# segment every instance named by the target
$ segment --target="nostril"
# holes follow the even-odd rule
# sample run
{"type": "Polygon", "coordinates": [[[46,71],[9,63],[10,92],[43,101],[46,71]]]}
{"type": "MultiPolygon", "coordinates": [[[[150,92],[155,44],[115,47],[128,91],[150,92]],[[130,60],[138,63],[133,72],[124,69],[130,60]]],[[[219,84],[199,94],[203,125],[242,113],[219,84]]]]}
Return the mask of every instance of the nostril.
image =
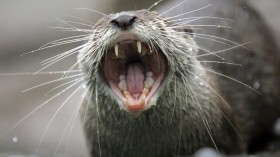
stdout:
{"type": "Polygon", "coordinates": [[[134,24],[137,17],[136,16],[124,15],[126,14],[122,15],[119,16],[115,19],[111,21],[112,24],[123,30],[126,30],[130,28],[133,24],[133,22],[134,24]]]}

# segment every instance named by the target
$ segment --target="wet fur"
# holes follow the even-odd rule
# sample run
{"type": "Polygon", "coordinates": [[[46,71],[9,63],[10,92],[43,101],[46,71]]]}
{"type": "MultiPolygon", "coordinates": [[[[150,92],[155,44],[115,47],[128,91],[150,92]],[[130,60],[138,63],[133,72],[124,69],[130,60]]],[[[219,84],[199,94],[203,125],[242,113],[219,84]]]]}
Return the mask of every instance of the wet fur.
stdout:
{"type": "MultiPolygon", "coordinates": [[[[249,23],[259,23],[250,27],[250,31],[241,29],[246,20],[234,15],[231,19],[237,22],[235,26],[238,31],[234,35],[227,38],[228,33],[218,30],[217,34],[227,39],[240,42],[253,41],[255,46],[250,50],[240,47],[237,51],[218,54],[225,58],[228,63],[238,63],[245,66],[247,70],[238,66],[226,66],[222,64],[205,64],[201,66],[196,57],[196,52],[190,52],[187,48],[191,46],[195,49],[199,49],[193,41],[189,28],[185,29],[176,25],[171,29],[168,22],[163,20],[154,13],[146,13],[150,15],[136,25],[145,26],[155,25],[160,31],[147,28],[145,34],[152,32],[157,36],[148,43],[155,47],[162,49],[168,60],[169,66],[169,73],[156,106],[145,112],[139,118],[134,118],[124,111],[120,111],[118,105],[112,98],[108,91],[98,65],[94,62],[90,65],[86,62],[82,62],[82,67],[92,93],[84,104],[81,117],[86,117],[85,129],[87,140],[92,156],[144,156],[161,156],[190,155],[202,147],[208,147],[217,148],[221,153],[232,154],[261,151],[267,148],[271,141],[268,137],[273,138],[272,127],[280,112],[279,108],[279,88],[279,80],[278,59],[277,48],[272,40],[267,42],[267,39],[273,39],[257,13],[245,4],[238,2],[240,6],[246,6],[246,10],[251,16],[249,23]],[[208,70],[208,67],[214,68],[217,72],[250,85],[257,81],[263,86],[259,90],[260,94],[228,78],[220,77],[208,70]],[[194,81],[195,76],[199,77],[200,81],[194,81]],[[229,109],[225,101],[229,102],[231,109],[229,109]],[[156,44],[153,40],[158,40],[160,44],[156,44]],[[223,93],[223,100],[218,93],[223,93]],[[181,60],[189,60],[186,64],[181,60]],[[263,119],[262,113],[268,118],[263,119]],[[176,46],[176,42],[183,47],[176,46]],[[254,32],[259,37],[253,36],[254,32]],[[237,137],[238,132],[242,137],[237,137]],[[203,82],[203,87],[199,84],[203,82]],[[171,40],[166,38],[170,36],[171,40]]],[[[102,25],[102,29],[97,31],[102,32],[104,26],[109,27],[109,24],[103,21],[110,21],[110,17],[97,23],[97,27],[102,25]]],[[[101,43],[101,48],[106,47],[106,42],[113,40],[105,37],[101,43]]],[[[210,60],[216,57],[209,55],[198,60],[210,60]]],[[[103,50],[98,49],[97,56],[102,56],[103,50]]],[[[141,15],[142,11],[137,11],[129,14],[141,15]]],[[[84,51],[81,58],[88,52],[84,51]]],[[[223,13],[219,12],[219,18],[223,13]]],[[[148,35],[142,38],[148,39],[148,35]]],[[[201,41],[197,45],[203,45],[201,41]]]]}
{"type": "Polygon", "coordinates": [[[137,19],[132,30],[141,40],[155,49],[159,49],[163,52],[167,59],[168,65],[168,74],[160,90],[160,94],[156,106],[146,111],[136,118],[124,111],[121,111],[110,90],[102,74],[100,63],[103,56],[114,41],[117,30],[111,25],[110,21],[115,18],[115,15],[110,15],[100,20],[96,25],[96,34],[93,34],[92,39],[87,43],[89,50],[85,49],[80,53],[79,57],[81,62],[80,66],[84,73],[88,87],[90,90],[87,102],[83,103],[82,117],[86,116],[85,129],[88,144],[90,148],[92,156],[104,155],[105,156],[162,156],[191,155],[197,150],[204,147],[211,147],[216,149],[223,153],[240,153],[243,151],[240,139],[236,131],[235,120],[229,108],[224,100],[219,97],[218,91],[213,85],[211,77],[201,64],[198,61],[196,57],[198,48],[194,41],[192,36],[187,33],[189,28],[182,29],[182,26],[172,26],[172,24],[162,18],[155,12],[151,12],[144,10],[131,12],[123,12],[132,16],[137,16],[137,19]],[[236,147],[230,147],[233,143],[236,147]],[[151,28],[155,25],[156,29],[151,28]]]}
{"type": "MultiPolygon", "coordinates": [[[[222,154],[232,154],[255,153],[267,150],[270,157],[277,153],[279,137],[275,136],[271,129],[280,114],[280,91],[279,52],[265,23],[258,14],[245,3],[232,1],[221,3],[226,5],[228,9],[224,10],[215,9],[214,15],[218,17],[224,17],[229,14],[234,23],[230,32],[222,29],[207,29],[200,34],[207,34],[213,31],[215,35],[234,42],[229,42],[234,49],[219,53],[220,58],[202,49],[202,47],[221,50],[225,49],[225,44],[214,42],[211,37],[203,41],[194,26],[194,31],[187,25],[179,25],[174,22],[169,22],[155,12],[148,12],[144,10],[129,12],[138,16],[140,20],[136,25],[137,30],[142,39],[155,49],[161,49],[165,55],[169,64],[168,75],[163,85],[156,105],[136,118],[126,112],[119,109],[118,104],[114,99],[114,94],[109,90],[101,70],[100,63],[104,54],[109,46],[114,42],[114,29],[110,28],[110,19],[114,19],[114,15],[107,16],[95,24],[92,30],[83,30],[92,33],[88,36],[81,36],[78,40],[88,42],[62,55],[59,55],[50,60],[49,65],[55,64],[56,60],[79,51],[78,61],[73,67],[79,64],[86,87],[86,96],[81,109],[81,118],[84,123],[84,128],[89,149],[92,156],[131,156],[135,157],[152,156],[184,156],[191,155],[201,148],[210,147],[217,150],[222,154]],[[248,13],[251,18],[247,19],[235,12],[232,6],[241,6],[242,11],[248,13]],[[248,41],[252,42],[249,50],[235,43],[244,43],[248,41]],[[233,63],[238,63],[243,67],[227,65],[233,63]],[[220,64],[221,58],[226,58],[225,62],[220,64]],[[248,87],[253,86],[259,93],[248,87]],[[152,24],[158,29],[151,29],[152,24]],[[214,60],[214,64],[206,62],[214,60]]],[[[220,0],[216,0],[216,7],[221,9],[220,0]]],[[[178,8],[174,10],[185,10],[182,4],[183,9],[178,8]]],[[[81,82],[80,78],[78,82],[73,80],[76,84],[81,82]]],[[[207,19],[203,21],[207,23],[207,19]]]]}

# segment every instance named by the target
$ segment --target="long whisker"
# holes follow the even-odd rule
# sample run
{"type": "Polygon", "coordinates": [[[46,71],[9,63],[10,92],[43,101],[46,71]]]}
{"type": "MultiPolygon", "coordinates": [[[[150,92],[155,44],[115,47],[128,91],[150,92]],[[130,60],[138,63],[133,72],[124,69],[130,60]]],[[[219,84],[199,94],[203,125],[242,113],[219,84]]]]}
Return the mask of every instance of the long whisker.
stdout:
{"type": "MultiPolygon", "coordinates": [[[[179,134],[178,149],[177,156],[179,157],[180,153],[181,146],[182,136],[182,118],[183,114],[182,116],[183,112],[182,114],[182,108],[180,107],[180,114],[179,129],[179,134]]],[[[180,106],[183,105],[181,101],[181,97],[179,100],[179,102],[180,106]]]]}
{"type": "Polygon", "coordinates": [[[67,14],[65,14],[65,15],[75,19],[77,19],[88,23],[89,24],[94,25],[96,24],[89,21],[79,17],[67,14]]]}
{"type": "Polygon", "coordinates": [[[103,16],[103,17],[108,16],[106,14],[96,10],[87,8],[76,8],[74,9],[80,10],[84,10],[94,12],[99,14],[103,16]]]}
{"type": "MultiPolygon", "coordinates": [[[[102,153],[100,139],[99,124],[100,117],[99,110],[99,104],[98,93],[97,82],[95,82],[95,97],[96,111],[97,115],[96,113],[96,118],[97,134],[98,145],[99,151],[99,157],[102,157],[102,153]]],[[[102,121],[101,122],[102,124],[102,121]]]]}
{"type": "Polygon", "coordinates": [[[64,58],[69,56],[70,55],[74,54],[75,53],[81,49],[84,48],[82,47],[86,45],[85,44],[80,46],[75,48],[74,48],[59,54],[49,58],[41,62],[39,62],[43,65],[47,65],[53,63],[55,63],[55,61],[59,61],[60,59],[64,59],[64,58]]]}
{"type": "MultiPolygon", "coordinates": [[[[81,107],[82,103],[84,100],[88,92],[89,90],[90,92],[90,88],[87,88],[85,92],[83,94],[82,99],[80,103],[77,104],[79,104],[77,109],[74,115],[74,119],[73,119],[71,127],[69,133],[69,139],[71,137],[74,126],[74,123],[77,117],[79,111],[81,107]]],[[[65,155],[67,156],[68,149],[65,151],[65,155]]],[[[66,147],[67,149],[68,147],[69,146],[66,147]]]]}
{"type": "Polygon", "coordinates": [[[39,72],[40,72],[45,69],[61,60],[66,58],[67,57],[68,57],[76,53],[78,53],[78,50],[82,48],[84,45],[82,45],[80,46],[75,48],[68,51],[61,57],[59,55],[59,57],[54,59],[53,61],[46,65],[42,68],[40,69],[36,72],[33,74],[35,75],[39,72]]]}
{"type": "Polygon", "coordinates": [[[214,61],[198,61],[196,62],[203,63],[211,63],[224,64],[238,66],[243,66],[240,64],[228,62],[214,61]]]}
{"type": "Polygon", "coordinates": [[[68,23],[78,24],[78,25],[90,27],[92,30],[93,28],[93,26],[91,25],[79,22],[72,21],[66,20],[64,21],[68,23]]]}
{"type": "Polygon", "coordinates": [[[79,28],[63,20],[59,18],[54,15],[52,15],[52,17],[61,22],[77,30],[79,30],[79,28]]]}
{"type": "Polygon", "coordinates": [[[183,4],[189,0],[184,0],[184,1],[178,4],[164,12],[157,16],[160,17],[166,13],[170,11],[183,4]]]}
{"type": "Polygon", "coordinates": [[[173,19],[174,18],[189,14],[195,12],[202,10],[211,6],[213,4],[209,4],[209,5],[196,9],[188,12],[177,15],[170,17],[164,19],[166,20],[173,19]]]}
{"type": "Polygon", "coordinates": [[[147,129],[146,123],[144,123],[144,127],[146,136],[148,141],[149,147],[151,152],[153,152],[151,141],[151,140],[148,134],[147,129]]]}
{"type": "Polygon", "coordinates": [[[175,21],[183,22],[185,20],[191,20],[191,21],[187,21],[189,22],[193,22],[192,21],[193,20],[206,19],[215,19],[229,21],[233,22],[233,20],[226,18],[217,17],[211,16],[201,16],[199,17],[189,17],[177,19],[172,20],[168,20],[168,22],[177,22],[175,21]]]}
{"type": "MultiPolygon", "coordinates": [[[[68,41],[70,39],[75,39],[75,38],[79,39],[79,38],[88,36],[87,33],[86,35],[82,35],[72,36],[64,38],[59,39],[49,42],[45,44],[40,47],[39,48],[39,49],[43,48],[52,44],[54,44],[61,41],[68,41]]],[[[24,53],[23,55],[25,55],[24,53]]]]}
{"type": "Polygon", "coordinates": [[[121,157],[123,157],[124,153],[125,153],[125,149],[126,149],[129,138],[131,131],[132,125],[131,123],[127,134],[127,135],[124,146],[122,152],[121,157]]]}
{"type": "Polygon", "coordinates": [[[206,37],[214,38],[215,39],[219,39],[223,41],[228,41],[226,42],[232,43],[236,45],[240,45],[239,46],[244,48],[248,50],[248,48],[243,45],[228,39],[216,36],[204,34],[194,33],[192,33],[192,35],[206,37]]]}
{"type": "Polygon", "coordinates": [[[68,74],[68,70],[70,72],[71,71],[77,66],[79,66],[77,65],[81,62],[77,61],[79,62],[74,63],[67,71],[67,73],[63,74],[63,76],[61,78],[67,77],[69,73],[70,74],[69,72],[68,74]]]}
{"type": "Polygon", "coordinates": [[[75,74],[77,75],[68,76],[70,77],[61,78],[50,81],[37,85],[24,90],[21,92],[27,92],[36,88],[46,85],[57,82],[67,79],[74,78],[80,76],[82,76],[82,74],[75,74]]]}
{"type": "MultiPolygon", "coordinates": [[[[240,47],[240,45],[236,45],[237,46],[233,46],[229,48],[220,50],[218,51],[212,52],[211,56],[213,54],[215,54],[228,51],[236,48],[240,47]]],[[[202,55],[197,55],[197,58],[204,56],[206,56],[210,54],[200,54],[202,55]]],[[[242,44],[241,45],[246,45],[251,43],[249,42],[242,44]]]]}
{"type": "Polygon", "coordinates": [[[47,100],[46,101],[35,108],[20,120],[15,124],[0,135],[0,139],[5,135],[10,132],[10,131],[14,129],[25,120],[38,110],[53,100],[59,96],[67,91],[76,84],[73,84],[63,90],[59,93],[58,93],[47,100]]]}
{"type": "Polygon", "coordinates": [[[52,92],[58,89],[59,88],[72,83],[78,81],[83,80],[83,78],[77,78],[79,79],[75,79],[68,82],[62,84],[48,91],[45,95],[46,96],[50,94],[52,92]]]}
{"type": "Polygon", "coordinates": [[[159,0],[156,2],[147,9],[147,11],[148,11],[157,5],[162,1],[164,0],[159,0]]]}
{"type": "MultiPolygon", "coordinates": [[[[218,92],[205,81],[201,78],[194,74],[195,73],[189,72],[205,84],[210,90],[216,94],[229,109],[231,109],[230,106],[218,92]]],[[[243,139],[241,135],[234,125],[232,123],[224,113],[219,107],[217,107],[220,111],[224,118],[226,118],[226,119],[231,126],[235,131],[241,140],[243,139]]],[[[195,81],[194,79],[191,80],[195,81]]]]}
{"type": "Polygon", "coordinates": [[[68,31],[71,32],[69,31],[75,32],[79,32],[90,33],[93,31],[88,29],[74,28],[63,27],[53,26],[47,26],[47,28],[58,29],[60,29],[62,31],[68,31]]]}
{"type": "MultiPolygon", "coordinates": [[[[178,78],[174,77],[174,95],[177,100],[177,79],[178,78]]],[[[171,124],[173,120],[175,109],[176,105],[175,107],[176,103],[173,104],[172,112],[171,116],[170,123],[171,124]]]]}
{"type": "Polygon", "coordinates": [[[70,118],[70,119],[67,124],[59,141],[58,145],[57,145],[54,154],[53,152],[53,157],[56,157],[57,153],[59,149],[66,134],[67,129],[69,129],[72,121],[74,120],[74,113],[70,118]]]}
{"type": "MultiPolygon", "coordinates": [[[[76,40],[72,42],[58,43],[60,44],[55,43],[55,40],[54,43],[56,44],[50,45],[51,44],[54,42],[50,42],[46,44],[35,50],[30,51],[20,55],[18,56],[20,57],[30,54],[37,52],[41,52],[43,50],[55,47],[60,46],[67,44],[77,42],[79,42],[81,41],[79,40],[76,40]],[[49,45],[51,46],[48,46],[49,45]]],[[[86,37],[84,38],[82,39],[84,40],[81,40],[82,41],[88,40],[88,38],[86,37]]],[[[57,41],[62,40],[64,39],[60,39],[57,41]]],[[[89,35],[85,35],[83,36],[87,36],[89,35]]],[[[70,36],[69,38],[71,38],[70,36]]],[[[66,37],[65,39],[67,39],[66,37]]]]}
{"type": "MultiPolygon", "coordinates": [[[[83,120],[82,122],[84,123],[82,123],[84,128],[86,120],[89,107],[90,104],[90,100],[88,100],[86,107],[86,108],[83,120]]],[[[90,90],[90,94],[88,98],[89,99],[93,98],[92,97],[93,91],[92,85],[89,85],[89,88],[92,88],[91,92],[90,90]]]]}
{"type": "Polygon", "coordinates": [[[248,88],[261,95],[262,95],[260,92],[248,85],[238,80],[223,74],[217,72],[213,70],[208,68],[205,68],[198,66],[195,65],[184,63],[188,65],[196,68],[205,70],[215,74],[223,77],[238,83],[248,88]]]}
{"type": "MultiPolygon", "coordinates": [[[[34,72],[21,72],[17,73],[0,73],[0,76],[23,76],[34,75],[34,72]]],[[[40,72],[36,74],[38,75],[53,75],[64,74],[68,71],[50,71],[48,72],[40,72]]],[[[74,70],[70,71],[67,72],[71,73],[79,73],[82,71],[80,70],[74,70]]]]}
{"type": "MultiPolygon", "coordinates": [[[[52,117],[47,126],[44,132],[43,133],[43,134],[37,147],[34,153],[36,156],[40,147],[47,132],[47,131],[52,123],[54,119],[59,112],[65,105],[73,95],[77,93],[77,91],[78,91],[82,88],[84,84],[81,85],[71,94],[70,95],[62,104],[57,110],[52,117]]],[[[81,81],[78,81],[74,83],[73,86],[80,82],[81,81]]]]}
{"type": "MultiPolygon", "coordinates": [[[[189,25],[194,28],[197,27],[209,27],[222,28],[226,28],[230,29],[233,28],[229,26],[215,25],[189,25]]],[[[181,26],[182,25],[186,24],[188,22],[186,22],[178,24],[178,26],[171,26],[167,28],[176,28],[181,26]]]]}
{"type": "Polygon", "coordinates": [[[201,117],[202,121],[203,122],[207,132],[212,142],[220,157],[221,157],[220,153],[216,144],[213,138],[210,128],[209,124],[206,117],[205,118],[205,114],[197,97],[194,93],[194,90],[191,85],[190,85],[188,80],[185,80],[186,83],[189,84],[188,86],[192,92],[191,91],[192,96],[190,97],[200,105],[194,105],[196,106],[201,117]]]}

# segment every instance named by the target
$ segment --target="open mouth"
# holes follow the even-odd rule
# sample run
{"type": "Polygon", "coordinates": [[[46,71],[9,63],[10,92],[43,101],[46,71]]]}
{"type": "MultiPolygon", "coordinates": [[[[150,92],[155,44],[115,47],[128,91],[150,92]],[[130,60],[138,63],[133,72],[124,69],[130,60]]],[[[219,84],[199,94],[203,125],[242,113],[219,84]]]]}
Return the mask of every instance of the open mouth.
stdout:
{"type": "Polygon", "coordinates": [[[161,51],[153,49],[146,44],[137,40],[124,40],[119,42],[110,48],[109,49],[103,58],[102,64],[103,70],[104,75],[110,87],[117,97],[123,103],[120,107],[129,112],[139,113],[147,109],[152,105],[151,102],[155,96],[158,90],[166,75],[165,73],[167,66],[167,62],[165,57],[161,51]]]}

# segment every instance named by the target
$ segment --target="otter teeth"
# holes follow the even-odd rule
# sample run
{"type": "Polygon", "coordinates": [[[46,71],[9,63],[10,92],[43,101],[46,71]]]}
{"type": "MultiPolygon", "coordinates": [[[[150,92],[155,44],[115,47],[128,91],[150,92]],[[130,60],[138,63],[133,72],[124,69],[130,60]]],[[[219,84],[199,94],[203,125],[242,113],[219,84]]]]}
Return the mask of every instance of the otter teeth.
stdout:
{"type": "Polygon", "coordinates": [[[118,57],[118,49],[119,45],[117,43],[114,48],[116,57],[118,57]]]}
{"type": "MultiPolygon", "coordinates": [[[[140,96],[139,102],[140,101],[144,101],[146,97],[149,93],[149,91],[152,87],[155,81],[154,80],[152,76],[153,76],[153,73],[151,72],[147,72],[146,74],[146,78],[144,82],[144,87],[140,96]]],[[[120,82],[119,82],[118,86],[120,90],[128,100],[131,99],[132,99],[132,97],[128,90],[127,89],[127,83],[126,76],[124,75],[120,75],[119,78],[120,82]]]]}
{"type": "Polygon", "coordinates": [[[117,43],[114,47],[114,56],[113,54],[112,59],[123,59],[125,58],[125,54],[124,49],[122,45],[127,44],[132,44],[132,43],[136,44],[137,51],[136,49],[136,51],[142,56],[148,55],[152,55],[153,51],[152,52],[151,46],[146,44],[142,45],[142,42],[140,41],[125,41],[117,43]]]}
{"type": "Polygon", "coordinates": [[[144,87],[148,89],[149,89],[153,86],[154,82],[155,82],[153,78],[152,79],[153,73],[151,72],[147,72],[146,74],[146,78],[144,82],[144,87]]]}
{"type": "Polygon", "coordinates": [[[141,52],[142,46],[140,41],[137,41],[137,49],[140,54],[141,54],[141,52]]]}
{"type": "Polygon", "coordinates": [[[121,80],[118,85],[118,86],[122,92],[125,91],[127,91],[127,85],[126,80],[121,80]]]}
{"type": "Polygon", "coordinates": [[[118,85],[118,86],[122,92],[127,91],[127,86],[126,79],[125,75],[120,75],[119,77],[120,81],[118,85]]]}
{"type": "Polygon", "coordinates": [[[139,99],[135,101],[131,95],[127,90],[125,91],[123,91],[123,93],[126,98],[125,105],[128,106],[131,104],[136,104],[143,105],[145,104],[145,100],[149,92],[149,89],[145,88],[143,88],[142,93],[143,94],[141,94],[139,99]]]}

